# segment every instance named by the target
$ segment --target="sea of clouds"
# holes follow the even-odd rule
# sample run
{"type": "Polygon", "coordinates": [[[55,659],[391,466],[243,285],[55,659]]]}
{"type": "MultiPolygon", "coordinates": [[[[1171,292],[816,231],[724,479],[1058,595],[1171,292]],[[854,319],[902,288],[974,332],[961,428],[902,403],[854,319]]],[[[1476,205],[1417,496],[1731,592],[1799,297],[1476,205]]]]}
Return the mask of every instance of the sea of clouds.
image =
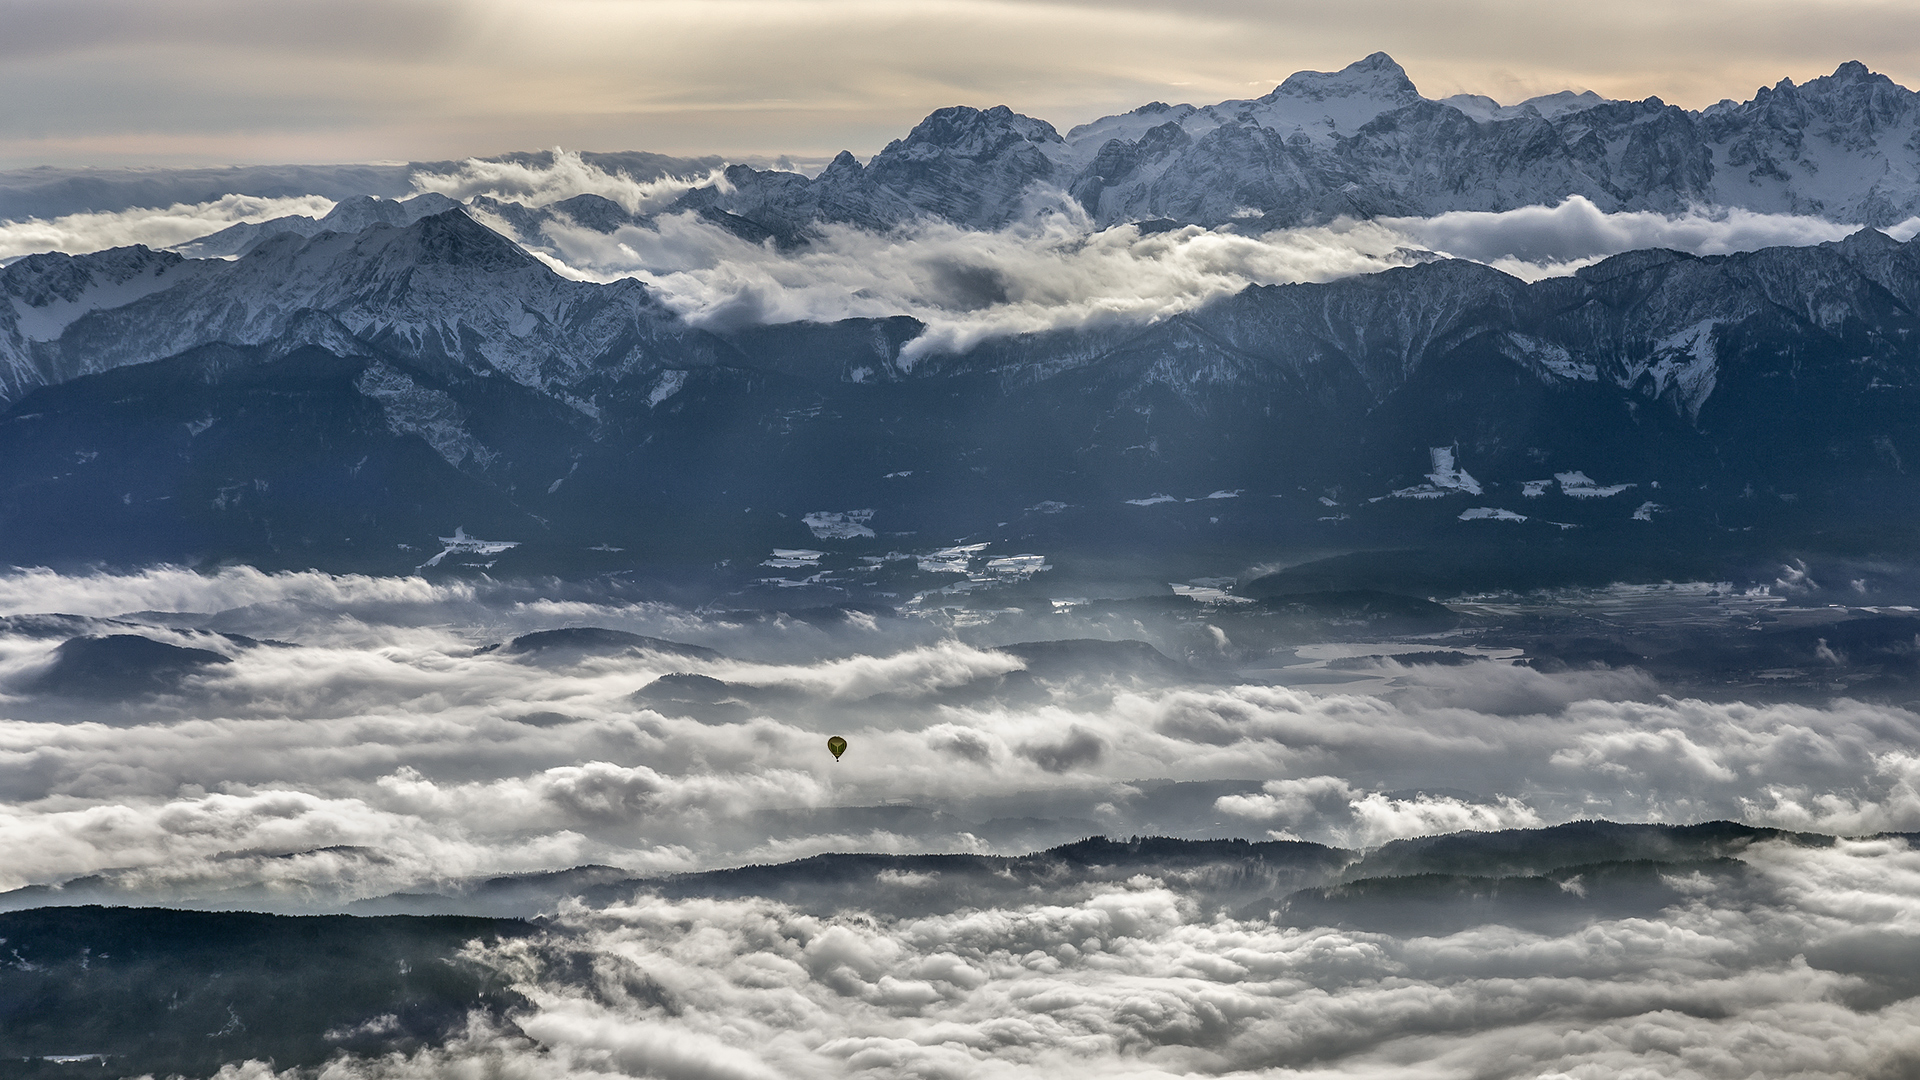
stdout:
{"type": "Polygon", "coordinates": [[[700,186],[726,186],[723,168],[699,177],[664,176],[653,180],[637,180],[625,173],[611,172],[586,162],[579,153],[556,148],[547,162],[534,162],[470,159],[452,172],[416,172],[411,179],[416,191],[437,193],[463,203],[482,196],[531,208],[539,208],[587,193],[611,200],[632,214],[646,214],[662,210],[688,191],[700,186]]]}
{"type": "MultiPolygon", "coordinates": [[[[232,658],[157,696],[103,701],[34,691],[60,640],[15,617],[0,635],[0,890],[8,907],[98,900],[316,912],[395,893],[429,894],[495,875],[604,863],[638,876],[786,860],[829,851],[1018,853],[1094,832],[1300,838],[1358,849],[1439,832],[1534,827],[1593,817],[1642,822],[1738,821],[1865,838],[1824,845],[1766,839],[1738,855],[1737,871],[1662,870],[1667,906],[1546,929],[1416,907],[1392,929],[1293,924],[1215,905],[1179,881],[1149,873],[1106,883],[1061,880],[985,906],[888,905],[942,884],[938,872],[896,873],[854,910],[818,911],[763,897],[673,899],[641,889],[588,905],[564,900],[537,937],[468,950],[531,1001],[503,1027],[475,1018],[450,1042],[376,1059],[342,1056],[320,1070],[324,1080],[649,1076],[693,1080],[793,1077],[1907,1077],[1920,1067],[1920,852],[1883,830],[1920,830],[1920,715],[1843,698],[1821,705],[1675,699],[1632,670],[1547,674],[1493,660],[1447,668],[1379,661],[1353,686],[1286,687],[1225,672],[1161,682],[1063,672],[1028,694],[966,692],[1023,667],[995,645],[1036,631],[928,617],[821,619],[687,610],[567,585],[157,568],[137,574],[0,574],[0,613],[62,612],[232,658]],[[712,647],[722,658],[519,654],[487,648],[522,633],[594,625],[712,647]],[[668,671],[694,672],[774,695],[735,715],[686,716],[629,697],[668,671]],[[852,743],[838,764],[823,745],[832,732],[852,743]]],[[[1074,617],[1070,608],[1050,630],[1060,636],[1139,636],[1176,648],[1149,622],[1074,617]]],[[[219,1080],[267,1080],[271,1064],[234,1062],[219,1080]]]]}
{"type": "MultiPolygon", "coordinates": [[[[1081,900],[913,917],[861,912],[819,917],[762,899],[671,901],[643,895],[599,909],[566,908],[546,936],[472,951],[535,1002],[511,1032],[476,1023],[451,1044],[402,1057],[336,1060],[322,1078],[653,1076],[678,1080],[770,1080],[775,1077],[1178,1077],[1559,1078],[1907,1077],[1920,1067],[1920,1009],[1909,965],[1920,953],[1920,855],[1901,842],[1865,841],[1815,849],[1774,842],[1750,848],[1739,888],[1699,881],[1689,897],[1652,918],[1594,919],[1566,933],[1536,933],[1494,923],[1427,935],[1284,926],[1215,912],[1149,878],[1109,887],[1081,900]]],[[[272,1067],[255,1061],[223,1070],[220,1080],[266,1080],[272,1067]]]]}
{"type": "Polygon", "coordinates": [[[491,875],[601,863],[648,875],[849,850],[1018,852],[1095,833],[1296,838],[1355,848],[1434,833],[1547,825],[1591,817],[1640,822],[1736,821],[1846,835],[1920,829],[1920,717],[1902,708],[1840,699],[1821,706],[1674,699],[1633,670],[1547,674],[1504,662],[1404,667],[1388,659],[1359,687],[1278,685],[1221,671],[1197,681],[1061,676],[1024,695],[981,690],[1024,664],[991,646],[1036,637],[1155,637],[1153,626],[1059,618],[1054,624],[960,629],[937,618],[857,618],[824,626],[776,616],[700,612],[530,586],[226,570],[209,576],[161,568],[137,575],[0,574],[0,611],[129,617],[129,632],[229,656],[168,693],[129,700],[81,699],[33,690],[60,641],[16,620],[0,638],[0,889],[55,885],[91,875],[145,896],[214,904],[237,895],[296,911],[491,875]],[[486,648],[528,631],[585,624],[717,648],[722,658],[518,654],[486,648]],[[674,671],[700,674],[751,690],[747,704],[718,715],[636,702],[633,692],[674,671]],[[837,764],[824,748],[833,733],[854,747],[837,764]]]}

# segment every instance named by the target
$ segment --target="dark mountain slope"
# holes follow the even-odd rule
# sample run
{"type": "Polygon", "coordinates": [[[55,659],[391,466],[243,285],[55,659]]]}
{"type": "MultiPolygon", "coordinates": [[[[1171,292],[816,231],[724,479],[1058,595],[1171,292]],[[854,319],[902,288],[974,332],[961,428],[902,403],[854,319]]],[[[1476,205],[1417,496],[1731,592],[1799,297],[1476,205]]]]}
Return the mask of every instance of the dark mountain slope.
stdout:
{"type": "MultiPolygon", "coordinates": [[[[1196,557],[1246,563],[1280,552],[1387,546],[1499,554],[1524,548],[1536,564],[1595,567],[1595,553],[1655,575],[1669,552],[1695,552],[1688,574],[1731,552],[1901,537],[1920,523],[1920,497],[1907,466],[1920,452],[1920,247],[1866,231],[1839,243],[1708,258],[1640,251],[1531,286],[1478,264],[1448,260],[1323,284],[1258,287],[1153,325],[1061,331],[989,342],[962,354],[902,360],[910,319],[791,325],[720,335],[686,328],[638,285],[567,282],[457,212],[348,237],[282,238],[216,271],[120,252],[7,269],[7,282],[46,281],[41,295],[87,295],[117,275],[176,274],[127,304],[76,318],[49,348],[78,361],[72,378],[24,397],[0,417],[0,561],[238,560],[407,571],[438,555],[513,571],[693,568],[744,578],[775,548],[829,550],[848,560],[979,542],[1062,557],[1196,557]],[[139,358],[173,344],[187,349],[158,363],[139,358]]],[[[843,590],[922,588],[876,571],[826,581],[843,590]]]]}
{"type": "Polygon", "coordinates": [[[528,936],[535,927],[516,920],[444,916],[302,917],[129,908],[77,907],[0,912],[0,937],[12,961],[0,970],[0,1058],[9,1077],[211,1075],[225,1063],[257,1058],[284,1069],[317,1067],[343,1051],[377,1056],[437,1044],[465,1026],[470,1011],[500,1021],[525,1001],[490,972],[459,957],[466,942],[528,936]]]}

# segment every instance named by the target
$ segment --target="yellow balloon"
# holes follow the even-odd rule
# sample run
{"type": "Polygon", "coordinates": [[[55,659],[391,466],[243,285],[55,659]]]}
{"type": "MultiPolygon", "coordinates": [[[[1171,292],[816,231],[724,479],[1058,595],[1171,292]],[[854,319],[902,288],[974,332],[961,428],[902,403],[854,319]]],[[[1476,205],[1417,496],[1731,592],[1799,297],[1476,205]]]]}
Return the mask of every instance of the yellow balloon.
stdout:
{"type": "Polygon", "coordinates": [[[837,762],[848,748],[847,741],[838,735],[830,737],[827,741],[828,748],[837,762]]]}

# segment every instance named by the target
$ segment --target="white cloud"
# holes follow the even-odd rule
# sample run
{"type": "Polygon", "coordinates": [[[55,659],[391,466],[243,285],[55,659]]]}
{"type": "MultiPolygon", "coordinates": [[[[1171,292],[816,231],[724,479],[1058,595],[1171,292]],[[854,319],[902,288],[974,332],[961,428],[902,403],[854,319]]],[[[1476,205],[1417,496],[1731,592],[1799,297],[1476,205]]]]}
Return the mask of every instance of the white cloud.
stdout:
{"type": "Polygon", "coordinates": [[[1588,916],[1567,932],[1543,933],[1490,923],[1452,931],[1403,935],[1237,919],[1203,907],[1176,887],[1149,877],[1097,889],[1083,897],[911,917],[864,910],[827,918],[763,899],[671,901],[644,895],[597,910],[568,908],[545,938],[472,949],[469,956],[500,971],[533,1001],[512,1036],[476,1025],[449,1046],[378,1060],[339,1059],[324,1074],[334,1079],[485,1074],[546,1078],[590,1072],[680,1077],[1343,1076],[1412,1077],[1845,1077],[1906,1074],[1920,1059],[1920,998],[1859,1000],[1876,976],[1856,959],[1862,943],[1911,950],[1920,909],[1920,856],[1899,841],[1814,847],[1762,842],[1743,855],[1750,877],[1740,895],[1706,893],[1642,917],[1588,916]],[[552,962],[577,950],[591,966],[552,962]]]}
{"type": "MultiPolygon", "coordinates": [[[[293,907],[426,887],[451,877],[599,862],[645,871],[775,860],[827,850],[1021,850],[1098,831],[1292,837],[1355,847],[1441,831],[1535,826],[1595,816],[1628,821],[1733,820],[1849,835],[1920,827],[1920,719],[1906,709],[1841,700],[1822,707],[1665,699],[1643,673],[1599,671],[1554,675],[1492,661],[1454,667],[1392,664],[1372,691],[1245,684],[1156,686],[1099,679],[1001,694],[995,689],[1020,661],[982,646],[1001,630],[956,628],[937,619],[889,618],[827,629],[788,619],[710,615],[610,599],[581,587],[227,570],[205,575],[163,568],[123,575],[0,574],[0,612],[187,613],[137,616],[289,643],[248,649],[195,631],[142,630],[172,644],[214,648],[233,658],[150,700],[81,703],[29,692],[60,638],[0,632],[0,869],[8,888],[114,870],[161,898],[209,897],[264,881],[293,907]],[[477,649],[531,630],[591,624],[720,648],[730,657],[712,661],[652,653],[556,660],[477,649]],[[737,702],[716,713],[640,704],[630,694],[672,671],[700,673],[731,684],[737,702]],[[1232,784],[1197,803],[1144,779],[1232,784]],[[832,733],[852,744],[837,764],[824,746],[832,733]],[[991,820],[1034,823],[982,832],[991,820]]],[[[1050,624],[1057,635],[1154,635],[1065,612],[1050,624]]]]}
{"type": "MultiPolygon", "coordinates": [[[[793,859],[826,852],[1023,852],[1042,821],[1056,843],[1090,831],[1296,837],[1361,848],[1437,832],[1535,827],[1596,816],[1628,821],[1735,820],[1844,834],[1920,829],[1920,718],[1906,709],[1841,700],[1822,706],[1671,699],[1600,672],[1553,676],[1497,663],[1393,667],[1391,685],[1365,693],[1252,684],[1128,685],[1106,680],[982,696],[1016,662],[924,620],[880,620],[836,635],[790,620],[716,616],[522,584],[158,569],[127,575],[0,574],[0,614],[65,608],[96,616],[149,609],[288,645],[223,648],[233,659],[149,701],[81,705],[27,693],[22,683],[58,642],[10,625],[0,645],[0,888],[98,876],[124,900],[314,910],[398,892],[457,891],[461,881],[599,862],[639,875],[793,859]],[[475,649],[517,632],[587,623],[724,645],[738,660],[629,655],[549,660],[475,649]],[[703,719],[637,705],[627,695],[671,670],[722,678],[753,700],[738,715],[703,719]],[[830,731],[853,744],[837,765],[823,746],[830,731]]],[[[846,915],[811,914],[767,899],[633,899],[598,910],[563,906],[549,938],[479,952],[534,1002],[511,1033],[482,1027],[410,1057],[335,1061],[328,1080],[480,1074],[541,1078],[619,1071],[664,1076],[1369,1076],[1856,1076],[1920,1061],[1920,1009],[1884,962],[1920,940],[1920,854],[1890,839],[1748,847],[1742,872],[1673,870],[1665,908],[1578,908],[1574,926],[1549,931],[1460,918],[1422,900],[1396,931],[1281,926],[1219,910],[1199,877],[1048,881],[1010,901],[956,903],[958,882],[927,866],[876,879],[846,915]],[[556,951],[583,950],[591,964],[550,964],[556,951]]],[[[1601,906],[1604,882],[1571,882],[1567,902],[1601,906]]],[[[273,1076],[267,1066],[233,1066],[224,1080],[273,1076]]],[[[169,641],[212,643],[187,631],[148,631],[169,641]]],[[[1067,612],[1062,632],[1093,634],[1067,612]]]]}
{"type": "Polygon", "coordinates": [[[1144,235],[1132,225],[1097,231],[1076,206],[1062,201],[1001,232],[980,232],[929,220],[883,233],[842,225],[823,225],[816,241],[788,251],[743,240],[688,212],[660,217],[655,228],[629,227],[607,234],[562,225],[550,226],[542,237],[521,238],[563,272],[600,281],[635,276],[659,289],[667,303],[696,324],[718,327],[907,314],[929,323],[929,330],[910,347],[914,356],[966,347],[987,337],[1070,327],[1146,321],[1186,311],[1256,283],[1319,281],[1403,265],[1418,257],[1404,252],[1406,238],[1378,225],[1352,222],[1252,236],[1194,227],[1144,235]]]}
{"type": "Polygon", "coordinates": [[[722,170],[700,177],[668,177],[642,182],[622,173],[609,172],[586,163],[578,152],[555,148],[549,162],[539,165],[513,161],[469,159],[451,173],[420,171],[411,176],[416,191],[440,193],[463,203],[479,195],[540,208],[581,194],[594,194],[615,202],[631,213],[651,213],[663,208],[694,187],[713,186],[729,190],[722,170]]]}
{"type": "Polygon", "coordinates": [[[50,219],[0,220],[0,264],[30,254],[58,251],[77,255],[109,248],[139,244],[158,249],[174,246],[242,222],[259,222],[286,216],[322,217],[334,208],[334,201],[317,195],[271,198],[229,194],[211,201],[158,208],[143,208],[71,214],[50,219]]]}
{"type": "MultiPolygon", "coordinates": [[[[1392,218],[1383,222],[1438,252],[1490,264],[1528,278],[1566,270],[1568,264],[1583,265],[1620,252],[1648,249],[1671,249],[1698,255],[1716,255],[1775,246],[1804,246],[1842,239],[1860,227],[1809,216],[1759,213],[1739,208],[1702,208],[1674,216],[1648,211],[1607,213],[1577,194],[1554,206],[1530,206],[1502,212],[1455,211],[1428,218],[1392,218]]],[[[1919,220],[1895,227],[1909,231],[1919,220]]]]}
{"type": "MultiPolygon", "coordinates": [[[[696,325],[720,329],[776,323],[910,315],[926,323],[928,330],[905,348],[905,363],[1010,334],[1141,324],[1189,311],[1253,285],[1327,281],[1447,256],[1478,261],[1527,280],[1567,274],[1619,252],[1662,247],[1703,255],[1838,240],[1856,227],[1812,217],[1705,208],[1674,216],[1647,212],[1604,213],[1583,197],[1503,212],[1453,212],[1430,218],[1384,218],[1257,233],[1194,226],[1146,234],[1132,224],[1097,230],[1077,204],[1058,191],[1035,190],[1020,221],[990,233],[925,219],[884,232],[843,225],[821,225],[811,243],[789,248],[746,240],[690,212],[662,214],[684,192],[703,185],[727,186],[723,174],[641,181],[587,164],[578,153],[556,150],[546,163],[469,160],[447,173],[417,172],[414,187],[464,200],[483,195],[539,208],[581,194],[597,194],[654,219],[607,234],[557,218],[535,236],[518,236],[508,222],[480,214],[484,222],[517,239],[558,273],[587,281],[637,278],[656,288],[667,305],[696,325]]],[[[231,224],[293,213],[322,214],[333,204],[320,196],[271,200],[229,195],[215,202],[0,224],[0,257],[54,249],[78,253],[126,243],[175,244],[231,224]]],[[[1894,228],[1897,236],[1920,230],[1918,219],[1894,228]]]]}
{"type": "Polygon", "coordinates": [[[1451,795],[1418,792],[1405,795],[1357,791],[1344,779],[1330,775],[1291,780],[1268,781],[1258,794],[1221,796],[1214,805],[1221,813],[1276,825],[1269,833],[1277,838],[1298,839],[1294,826],[1312,822],[1324,837],[1346,848],[1373,848],[1392,840],[1456,832],[1532,828],[1545,824],[1539,814],[1516,797],[1502,795],[1487,801],[1474,801],[1451,795]]]}
{"type": "MultiPolygon", "coordinates": [[[[909,314],[929,326],[905,351],[908,361],[1009,334],[1159,320],[1256,285],[1327,281],[1445,256],[1479,261],[1526,280],[1569,274],[1615,253],[1661,247],[1702,255],[1836,241],[1858,228],[1814,217],[1704,208],[1675,216],[1646,212],[1605,213],[1584,197],[1503,212],[1453,212],[1430,218],[1383,218],[1256,233],[1194,226],[1145,234],[1132,225],[1097,230],[1079,206],[1060,192],[1034,191],[1020,221],[989,233],[924,219],[883,233],[841,224],[820,226],[814,241],[790,250],[742,239],[691,213],[671,214],[608,234],[558,221],[521,241],[560,273],[592,281],[635,277],[658,288],[667,304],[697,325],[717,327],[909,314]]],[[[503,198],[521,190],[546,203],[578,193],[644,190],[657,206],[685,187],[678,180],[638,186],[567,156],[550,168],[469,164],[476,176],[437,189],[453,195],[484,190],[495,172],[512,172],[514,180],[496,185],[503,198]]]]}
{"type": "Polygon", "coordinates": [[[0,612],[57,612],[104,617],[135,611],[208,612],[265,603],[301,602],[344,607],[369,603],[438,604],[472,596],[472,587],[459,583],[430,583],[422,578],[394,578],[290,572],[269,573],[245,566],[227,567],[205,574],[182,568],[159,566],[129,574],[64,575],[44,568],[17,569],[0,575],[0,612]]]}

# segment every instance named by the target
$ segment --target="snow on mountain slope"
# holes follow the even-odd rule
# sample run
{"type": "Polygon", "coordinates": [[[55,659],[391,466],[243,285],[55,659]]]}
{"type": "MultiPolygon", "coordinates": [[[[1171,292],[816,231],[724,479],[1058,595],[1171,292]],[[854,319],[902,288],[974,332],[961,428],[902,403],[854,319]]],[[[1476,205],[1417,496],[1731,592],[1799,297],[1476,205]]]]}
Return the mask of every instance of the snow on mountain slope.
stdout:
{"type": "MultiPolygon", "coordinates": [[[[1264,96],[1205,105],[1155,103],[1079,125],[1062,136],[1049,124],[1002,107],[939,109],[864,163],[844,152],[816,176],[736,165],[702,181],[717,159],[681,160],[642,154],[541,153],[408,166],[417,196],[405,202],[347,197],[326,218],[291,217],[233,227],[178,247],[193,256],[237,255],[276,233],[354,232],[376,222],[403,224],[462,202],[486,221],[528,238],[552,222],[602,232],[689,210],[753,243],[803,244],[829,221],[881,232],[921,218],[983,231],[1062,210],[1089,215],[1092,225],[1187,223],[1248,233],[1354,218],[1426,218],[1451,212],[1503,212],[1580,198],[1602,213],[1644,211],[1670,215],[1733,210],[1802,215],[1848,224],[1920,224],[1920,96],[1853,61],[1801,86],[1788,81],[1695,113],[1652,99],[1631,103],[1568,90],[1507,106],[1474,94],[1427,100],[1393,59],[1377,52],[1337,72],[1297,72],[1264,96]]],[[[380,172],[380,194],[390,193],[392,177],[380,172]]]]}
{"type": "Polygon", "coordinates": [[[1337,72],[1302,71],[1286,78],[1273,92],[1256,99],[1228,101],[1203,108],[1183,122],[1183,127],[1197,137],[1211,126],[1250,124],[1284,134],[1290,146],[1302,144],[1295,136],[1303,136],[1307,144],[1325,147],[1354,136],[1363,126],[1385,113],[1424,101],[1402,68],[1383,52],[1377,52],[1337,72]]]}
{"type": "Polygon", "coordinates": [[[1077,172],[1086,168],[1109,141],[1117,140],[1123,144],[1136,143],[1150,131],[1170,123],[1178,125],[1199,111],[1191,104],[1169,105],[1163,102],[1153,102],[1125,113],[1100,118],[1070,129],[1063,138],[1068,150],[1062,162],[1077,172]]]}
{"type": "Polygon", "coordinates": [[[1711,197],[1722,204],[1811,214],[1882,224],[1913,216],[1920,191],[1920,96],[1855,62],[1844,63],[1832,74],[1796,87],[1790,79],[1761,90],[1746,103],[1722,102],[1700,113],[1699,123],[1715,157],[1711,197]]]}
{"type": "Polygon", "coordinates": [[[470,461],[483,466],[497,455],[476,440],[466,428],[464,410],[445,392],[421,386],[406,374],[386,364],[375,363],[368,366],[355,381],[356,389],[382,405],[390,430],[397,435],[417,435],[426,442],[450,465],[457,467],[470,461]]]}
{"type": "Polygon", "coordinates": [[[149,295],[181,285],[205,274],[211,267],[170,254],[133,246],[81,257],[55,253],[31,256],[0,271],[0,401],[15,398],[30,387],[72,377],[72,369],[51,367],[49,344],[57,340],[71,324],[94,312],[121,308],[149,295]]]}
{"type": "MultiPolygon", "coordinates": [[[[78,374],[161,359],[209,342],[254,346],[279,339],[300,325],[304,313],[322,312],[369,348],[452,365],[484,376],[503,375],[526,386],[549,390],[591,412],[574,391],[590,395],[593,378],[614,379],[637,364],[674,362],[681,367],[711,362],[699,340],[635,280],[602,286],[563,279],[507,240],[456,210],[404,226],[376,225],[356,234],[324,233],[312,239],[284,233],[270,238],[237,262],[189,261],[136,248],[110,254],[137,264],[181,268],[170,276],[138,278],[150,288],[115,307],[83,314],[66,325],[57,340],[34,346],[37,367],[20,385],[63,381],[78,374]]],[[[13,290],[20,266],[0,277],[13,290]]]]}
{"type": "Polygon", "coordinates": [[[707,188],[683,198],[681,206],[718,208],[783,233],[811,220],[836,220],[880,228],[924,215],[977,228],[996,228],[1021,215],[1023,199],[1036,184],[1060,185],[1069,149],[1051,125],[998,106],[984,110],[957,106],[934,111],[902,139],[891,142],[864,166],[844,152],[811,182],[796,174],[763,172],[736,165],[724,174],[731,190],[707,188]]]}
{"type": "Polygon", "coordinates": [[[408,225],[424,217],[454,209],[461,205],[439,193],[429,192],[399,201],[363,196],[342,200],[328,213],[319,218],[297,215],[272,219],[264,222],[236,224],[213,234],[175,246],[171,249],[190,258],[211,258],[241,255],[273,236],[284,232],[311,237],[324,232],[357,233],[374,224],[408,225]]]}
{"type": "MultiPolygon", "coordinates": [[[[1462,511],[1509,509],[1500,528],[1554,530],[1630,521],[1629,489],[1653,523],[1746,513],[1743,489],[1790,494],[1899,483],[1920,439],[1912,330],[1920,303],[1920,246],[1866,231],[1841,242],[1704,258],[1657,250],[1617,256],[1570,276],[1528,283],[1478,263],[1448,259],[1318,284],[1255,286],[1150,324],[1122,321],[1001,338],[900,363],[919,326],[904,318],[695,331],[662,310],[641,284],[570,281],[457,211],[403,227],[376,225],[357,235],[279,236],[233,263],[131,250],[20,265],[98,284],[123,262],[178,267],[179,283],[71,321],[34,372],[56,381],[0,415],[1,556],[42,559],[75,552],[71,521],[106,520],[144,558],[308,537],[329,550],[397,552],[463,522],[481,535],[532,538],[530,513],[579,550],[634,546],[670,520],[721,538],[756,513],[757,550],[892,540],[906,532],[955,537],[1045,505],[1136,511],[1147,496],[1167,527],[1263,538],[1281,515],[1296,529],[1482,528],[1462,511]],[[1189,521],[1171,499],[1243,491],[1189,521]],[[320,478],[334,518],[301,511],[305,478],[320,478]],[[292,458],[280,443],[297,428],[304,448],[292,458]]],[[[1112,535],[1094,519],[1034,510],[1086,537],[1112,535]]],[[[1891,496],[1849,509],[1820,494],[1838,514],[1886,514],[1891,496]]],[[[0,274],[10,296],[27,294],[19,265],[0,274]]]]}
{"type": "Polygon", "coordinates": [[[735,166],[711,182],[656,176],[662,161],[554,152],[421,171],[415,181],[433,191],[404,202],[349,198],[324,218],[293,217],[239,226],[179,247],[194,255],[240,253],[278,233],[354,232],[376,222],[403,224],[464,197],[469,214],[574,277],[606,280],[630,274],[662,290],[676,310],[707,326],[906,314],[943,328],[919,346],[960,347],[988,336],[1115,318],[1151,320],[1252,282],[1318,280],[1446,255],[1478,259],[1530,279],[1638,247],[1672,247],[1703,254],[1844,236],[1847,217],[1904,221],[1896,236],[1920,227],[1919,148],[1913,94],[1854,63],[1800,88],[1784,82],[1744,104],[1724,103],[1702,113],[1569,91],[1507,106],[1471,96],[1427,101],[1390,57],[1377,53],[1338,72],[1300,72],[1262,97],[1198,107],[1157,103],[1059,132],[1003,107],[941,109],[864,164],[844,153],[816,177],[735,166]],[[1738,208],[1742,200],[1809,216],[1769,215],[1738,208]]]}
{"type": "Polygon", "coordinates": [[[990,346],[945,365],[948,371],[990,367],[1015,386],[1082,371],[1164,385],[1197,402],[1207,386],[1282,387],[1335,410],[1373,410],[1450,353],[1483,348],[1547,385],[1571,387],[1602,382],[1662,404],[1687,423],[1696,422],[1726,376],[1727,343],[1821,341],[1827,349],[1861,349],[1860,365],[1891,363],[1879,355],[1903,347],[1892,341],[1870,346],[1858,340],[1862,326],[1910,326],[1920,308],[1920,244],[1901,244],[1865,229],[1842,242],[1699,259],[1665,251],[1623,254],[1569,276],[1528,284],[1479,264],[1452,259],[1322,284],[1259,286],[1145,330],[1051,335],[990,346]]]}
{"type": "Polygon", "coordinates": [[[1305,71],[1292,75],[1267,95],[1252,99],[1230,100],[1207,106],[1151,104],[1122,115],[1104,117],[1074,128],[1066,135],[1067,161],[1084,168],[1112,138],[1135,143],[1152,129],[1171,122],[1196,139],[1223,125],[1251,125],[1277,132],[1291,141],[1296,134],[1308,143],[1326,146],[1341,138],[1349,138],[1376,116],[1423,100],[1406,74],[1386,53],[1376,53],[1336,73],[1305,71]]]}

